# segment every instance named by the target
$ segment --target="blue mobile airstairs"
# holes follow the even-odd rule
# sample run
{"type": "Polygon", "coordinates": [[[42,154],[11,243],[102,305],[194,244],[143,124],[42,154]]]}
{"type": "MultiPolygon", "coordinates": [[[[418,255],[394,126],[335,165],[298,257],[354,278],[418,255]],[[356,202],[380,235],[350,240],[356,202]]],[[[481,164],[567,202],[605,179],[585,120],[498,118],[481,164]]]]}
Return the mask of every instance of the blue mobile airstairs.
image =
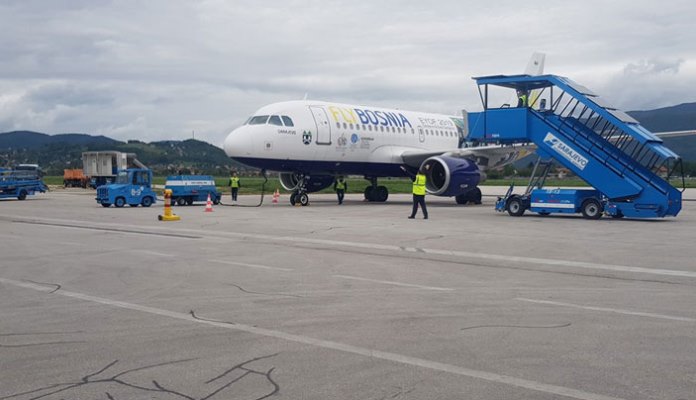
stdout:
{"type": "MultiPolygon", "coordinates": [[[[567,78],[553,75],[530,76],[517,75],[513,76],[492,76],[476,78],[484,108],[484,112],[468,114],[469,132],[468,140],[505,144],[522,143],[535,143],[541,161],[535,167],[535,173],[542,164],[541,176],[532,179],[526,193],[522,196],[509,194],[503,201],[503,207],[508,207],[510,199],[517,198],[516,206],[543,214],[563,210],[563,206],[543,208],[545,203],[562,203],[562,199],[546,198],[542,192],[536,192],[536,200],[532,188],[541,189],[551,160],[558,162],[596,189],[596,196],[588,196],[587,191],[579,196],[567,195],[583,202],[594,201],[594,211],[589,218],[598,218],[603,213],[616,217],[650,218],[676,216],[681,209],[682,193],[668,182],[669,176],[682,166],[680,157],[663,145],[663,141],[643,127],[629,115],[608,105],[588,89],[567,78]],[[493,99],[489,92],[492,87],[514,89],[517,94],[527,94],[529,103],[518,107],[491,108],[489,104],[493,99]],[[543,207],[534,209],[533,204],[543,207]]],[[[582,204],[576,204],[572,212],[585,211],[582,204]]],[[[564,212],[571,212],[569,205],[564,212]]]]}

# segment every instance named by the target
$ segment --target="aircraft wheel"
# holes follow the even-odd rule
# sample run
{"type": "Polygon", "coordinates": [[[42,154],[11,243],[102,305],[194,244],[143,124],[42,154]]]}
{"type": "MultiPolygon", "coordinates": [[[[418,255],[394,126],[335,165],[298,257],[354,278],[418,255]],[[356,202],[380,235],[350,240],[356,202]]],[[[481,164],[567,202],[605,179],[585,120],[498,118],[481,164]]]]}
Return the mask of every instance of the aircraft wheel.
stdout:
{"type": "Polygon", "coordinates": [[[470,191],[468,195],[469,201],[473,202],[474,204],[478,205],[482,204],[482,195],[481,191],[479,187],[475,187],[474,189],[470,191]]]}
{"type": "Polygon", "coordinates": [[[126,203],[125,198],[121,197],[117,197],[119,198],[116,198],[114,203],[115,207],[119,208],[124,207],[125,203],[126,203]]]}
{"type": "Polygon", "coordinates": [[[296,203],[296,200],[297,192],[293,192],[289,197],[290,201],[290,203],[293,207],[296,203]]]}
{"type": "Polygon", "coordinates": [[[305,206],[309,205],[309,198],[307,194],[306,193],[302,193],[297,196],[298,198],[296,201],[303,206],[305,206]]]}
{"type": "Polygon", "coordinates": [[[374,194],[376,198],[375,201],[380,202],[385,202],[388,198],[388,191],[387,187],[383,186],[377,186],[375,191],[374,194]]]}
{"type": "Polygon", "coordinates": [[[178,197],[175,202],[178,206],[184,206],[186,202],[186,199],[182,197],[178,197]]]}
{"type": "Polygon", "coordinates": [[[467,194],[463,194],[455,196],[456,203],[462,205],[467,204],[469,200],[467,194]]]}
{"type": "Polygon", "coordinates": [[[525,210],[523,205],[521,199],[517,197],[514,197],[510,199],[509,198],[506,208],[509,215],[514,216],[519,216],[523,215],[525,210]]]}
{"type": "Polygon", "coordinates": [[[593,199],[587,199],[582,205],[581,209],[583,217],[589,219],[597,219],[601,218],[602,213],[602,209],[601,205],[597,200],[593,199]]]}
{"type": "Polygon", "coordinates": [[[366,200],[371,202],[374,201],[374,188],[371,186],[367,186],[364,191],[364,197],[366,200]]]}

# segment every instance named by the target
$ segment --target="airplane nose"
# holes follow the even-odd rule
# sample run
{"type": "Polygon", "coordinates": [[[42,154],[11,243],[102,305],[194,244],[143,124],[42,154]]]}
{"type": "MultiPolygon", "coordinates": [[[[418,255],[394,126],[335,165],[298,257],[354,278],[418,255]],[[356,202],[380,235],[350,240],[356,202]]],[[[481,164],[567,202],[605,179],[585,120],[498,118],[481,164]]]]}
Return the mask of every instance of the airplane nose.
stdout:
{"type": "Polygon", "coordinates": [[[249,142],[249,138],[245,131],[246,131],[245,127],[240,127],[233,130],[226,138],[223,145],[223,149],[228,157],[238,157],[243,156],[248,154],[250,150],[249,142]]]}

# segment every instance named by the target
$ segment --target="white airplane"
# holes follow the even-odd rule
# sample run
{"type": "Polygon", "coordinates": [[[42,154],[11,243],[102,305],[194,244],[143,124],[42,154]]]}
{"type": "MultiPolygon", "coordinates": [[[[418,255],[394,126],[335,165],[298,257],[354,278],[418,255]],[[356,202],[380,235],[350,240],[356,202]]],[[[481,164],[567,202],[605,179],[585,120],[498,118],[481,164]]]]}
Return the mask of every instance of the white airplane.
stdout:
{"type": "MultiPolygon", "coordinates": [[[[281,186],[294,193],[290,196],[291,204],[309,205],[308,194],[329,187],[339,175],[363,175],[371,184],[365,188],[364,195],[367,201],[384,202],[388,197],[387,187],[377,184],[379,177],[405,177],[428,165],[426,190],[431,195],[455,197],[458,204],[470,202],[481,204],[481,192],[477,185],[485,179],[487,169],[501,167],[529,154],[531,146],[485,146],[469,147],[466,138],[468,131],[467,115],[456,116],[309,100],[274,103],[261,108],[250,117],[244,125],[232,131],[224,141],[224,150],[228,156],[241,163],[264,170],[279,171],[281,186]]],[[[534,53],[524,73],[531,75],[542,74],[545,54],[534,53]]]]}

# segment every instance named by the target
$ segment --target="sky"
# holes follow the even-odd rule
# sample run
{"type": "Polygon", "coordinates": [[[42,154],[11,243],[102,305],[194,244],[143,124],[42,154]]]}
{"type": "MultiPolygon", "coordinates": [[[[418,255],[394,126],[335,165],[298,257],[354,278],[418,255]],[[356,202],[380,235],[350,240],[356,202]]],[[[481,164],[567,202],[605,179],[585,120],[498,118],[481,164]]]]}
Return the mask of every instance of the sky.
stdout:
{"type": "Polygon", "coordinates": [[[220,146],[227,134],[265,104],[302,98],[460,115],[460,110],[479,111],[482,107],[473,76],[521,73],[533,51],[546,53],[546,72],[569,77],[587,87],[621,110],[646,110],[696,101],[696,9],[691,1],[586,1],[578,2],[356,0],[352,1],[132,0],[0,0],[0,132],[24,129],[46,133],[84,133],[144,141],[198,139],[220,146]]]}

